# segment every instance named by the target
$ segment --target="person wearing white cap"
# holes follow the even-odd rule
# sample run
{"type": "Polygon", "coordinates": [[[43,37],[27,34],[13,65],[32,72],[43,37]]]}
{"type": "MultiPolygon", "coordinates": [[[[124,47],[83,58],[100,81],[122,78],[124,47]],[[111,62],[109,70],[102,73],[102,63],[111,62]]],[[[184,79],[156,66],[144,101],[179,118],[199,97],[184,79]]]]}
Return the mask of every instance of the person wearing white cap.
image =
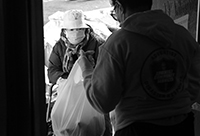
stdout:
{"type": "Polygon", "coordinates": [[[90,27],[84,22],[84,15],[82,11],[83,10],[70,10],[65,12],[63,20],[64,20],[63,24],[63,28],[67,29],[66,30],[65,33],[67,38],[71,44],[77,44],[81,42],[85,37],[86,35],[85,30],[90,27]]]}
{"type": "MultiPolygon", "coordinates": [[[[99,50],[99,46],[101,46],[105,41],[98,35],[94,33],[93,29],[89,25],[85,23],[84,18],[84,14],[82,10],[76,9],[72,9],[74,10],[69,10],[64,13],[63,19],[63,23],[61,31],[60,38],[56,43],[51,53],[49,58],[48,73],[49,82],[53,84],[55,84],[58,80],[63,79],[67,79],[68,76],[76,60],[78,59],[80,50],[89,51],[89,50],[93,52],[92,57],[94,61],[95,64],[96,62],[99,50]]],[[[108,114],[105,115],[106,125],[106,130],[104,134],[104,136],[112,136],[112,128],[108,114]]]]}
{"type": "Polygon", "coordinates": [[[98,55],[98,47],[104,43],[105,41],[98,36],[98,35],[94,33],[92,29],[89,25],[85,23],[84,19],[84,15],[82,10],[74,9],[73,10],[69,10],[64,13],[63,18],[63,23],[61,31],[60,38],[56,43],[53,49],[49,58],[48,73],[48,77],[51,83],[56,83],[59,77],[66,78],[67,78],[70,71],[74,63],[77,59],[79,56],[79,50],[81,49],[86,50],[84,51],[90,50],[94,51],[93,57],[95,61],[98,55]]]}

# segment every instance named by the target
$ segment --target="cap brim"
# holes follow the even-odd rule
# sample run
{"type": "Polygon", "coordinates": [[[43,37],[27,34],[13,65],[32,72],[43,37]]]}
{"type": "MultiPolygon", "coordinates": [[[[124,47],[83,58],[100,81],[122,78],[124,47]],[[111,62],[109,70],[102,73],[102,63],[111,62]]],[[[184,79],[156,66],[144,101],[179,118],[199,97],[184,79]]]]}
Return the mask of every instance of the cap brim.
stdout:
{"type": "Polygon", "coordinates": [[[63,26],[63,28],[68,29],[74,29],[85,28],[89,28],[89,26],[85,24],[86,25],[77,26],[73,26],[69,27],[63,26]]]}

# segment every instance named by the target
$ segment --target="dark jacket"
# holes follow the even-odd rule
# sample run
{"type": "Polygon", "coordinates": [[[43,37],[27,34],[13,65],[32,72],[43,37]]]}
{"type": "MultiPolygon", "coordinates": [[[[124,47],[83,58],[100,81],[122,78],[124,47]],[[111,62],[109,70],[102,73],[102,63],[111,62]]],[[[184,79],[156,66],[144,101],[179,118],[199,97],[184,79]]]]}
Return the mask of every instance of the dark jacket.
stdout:
{"type": "MultiPolygon", "coordinates": [[[[56,83],[57,79],[60,77],[67,78],[69,73],[70,72],[64,72],[62,68],[64,56],[66,51],[67,47],[61,37],[56,43],[53,49],[49,58],[48,75],[48,76],[50,83],[56,83]]],[[[93,33],[90,33],[89,36],[89,38],[86,44],[86,45],[81,49],[85,51],[92,50],[96,52],[93,55],[94,60],[96,61],[98,54],[99,50],[98,47],[104,43],[104,40],[99,37],[93,33]]],[[[78,57],[77,55],[77,57],[76,60],[78,57]]]]}
{"type": "Polygon", "coordinates": [[[200,46],[186,29],[183,27],[174,23],[174,21],[161,10],[153,10],[130,15],[121,25],[121,29],[115,32],[106,40],[105,44],[101,46],[97,62],[93,72],[88,68],[83,70],[84,84],[90,104],[100,112],[107,113],[115,109],[115,132],[126,127],[134,122],[140,121],[163,125],[173,125],[179,123],[185,119],[185,115],[191,111],[191,106],[196,100],[198,96],[200,88],[200,46]],[[171,116],[176,116],[176,120],[171,116]]]}

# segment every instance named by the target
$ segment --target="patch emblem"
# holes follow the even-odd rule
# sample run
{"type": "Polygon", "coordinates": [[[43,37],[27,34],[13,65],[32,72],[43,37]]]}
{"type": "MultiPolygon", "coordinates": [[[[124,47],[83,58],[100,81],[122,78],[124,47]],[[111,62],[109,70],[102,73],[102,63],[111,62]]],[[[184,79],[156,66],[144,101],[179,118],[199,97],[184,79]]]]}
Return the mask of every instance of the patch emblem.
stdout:
{"type": "Polygon", "coordinates": [[[182,55],[176,51],[171,49],[159,49],[154,51],[148,56],[143,65],[140,75],[141,82],[144,89],[147,93],[147,94],[156,99],[161,100],[168,100],[173,98],[181,91],[182,91],[184,85],[183,81],[184,81],[186,69],[184,65],[184,61],[182,55]]]}

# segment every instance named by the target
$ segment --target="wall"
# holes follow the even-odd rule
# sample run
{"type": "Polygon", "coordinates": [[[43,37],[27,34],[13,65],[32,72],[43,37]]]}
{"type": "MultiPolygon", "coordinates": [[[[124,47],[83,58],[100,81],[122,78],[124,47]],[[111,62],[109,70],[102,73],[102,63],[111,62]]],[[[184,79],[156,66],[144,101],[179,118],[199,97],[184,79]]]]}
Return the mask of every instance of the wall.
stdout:
{"type": "Polygon", "coordinates": [[[0,63],[1,61],[0,70],[0,129],[0,136],[12,136],[16,135],[27,136],[45,136],[46,130],[45,116],[46,108],[45,102],[44,65],[43,27],[42,0],[22,0],[18,1],[14,0],[0,0],[0,63]]]}
{"type": "Polygon", "coordinates": [[[161,9],[173,19],[175,20],[188,14],[189,15],[188,22],[188,29],[189,31],[196,40],[197,32],[197,18],[198,0],[153,0],[155,4],[153,5],[153,9],[161,9]]]}

